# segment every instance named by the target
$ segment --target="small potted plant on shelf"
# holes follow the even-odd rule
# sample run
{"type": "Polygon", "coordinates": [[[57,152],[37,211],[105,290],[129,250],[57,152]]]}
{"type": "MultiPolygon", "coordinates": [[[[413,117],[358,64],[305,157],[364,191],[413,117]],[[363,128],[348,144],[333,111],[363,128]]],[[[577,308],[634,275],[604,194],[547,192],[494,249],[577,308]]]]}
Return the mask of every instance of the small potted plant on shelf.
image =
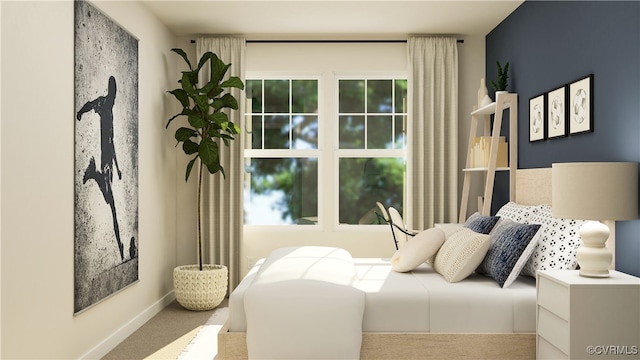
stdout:
{"type": "Polygon", "coordinates": [[[502,67],[499,61],[496,61],[497,77],[497,82],[491,79],[491,85],[493,89],[494,89],[496,93],[502,92],[506,92],[508,84],[507,82],[508,78],[509,62],[505,63],[504,67],[502,67]]]}
{"type": "Polygon", "coordinates": [[[244,89],[244,85],[239,77],[232,76],[225,80],[225,75],[231,64],[226,64],[211,52],[204,53],[194,69],[186,53],[181,49],[173,49],[172,51],[180,55],[190,68],[187,72],[183,70],[179,88],[169,91],[182,105],[182,110],[168,120],[166,127],[179,116],[187,116],[188,123],[176,130],[175,137],[186,155],[193,157],[186,167],[185,182],[189,177],[194,165],[198,162],[197,209],[197,230],[198,264],[179,266],[174,269],[173,277],[175,294],[178,301],[182,306],[190,310],[209,310],[218,306],[226,294],[228,286],[228,270],[224,265],[203,264],[202,249],[201,211],[202,181],[205,170],[212,174],[221,173],[224,177],[224,170],[220,163],[219,154],[219,139],[227,145],[241,129],[227,117],[225,109],[238,110],[238,101],[232,94],[226,91],[230,88],[244,89]],[[200,72],[208,63],[210,71],[209,80],[199,88],[198,80],[200,72]]]}

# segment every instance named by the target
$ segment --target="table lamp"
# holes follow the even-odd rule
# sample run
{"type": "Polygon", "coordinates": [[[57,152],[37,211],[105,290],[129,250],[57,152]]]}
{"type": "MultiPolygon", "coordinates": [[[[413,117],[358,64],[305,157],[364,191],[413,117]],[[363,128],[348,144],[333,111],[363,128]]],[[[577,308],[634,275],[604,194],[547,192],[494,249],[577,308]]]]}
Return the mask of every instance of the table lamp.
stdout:
{"type": "Polygon", "coordinates": [[[612,259],[612,253],[605,245],[610,233],[608,226],[598,220],[630,220],[638,218],[638,163],[632,162],[580,162],[578,163],[552,163],[552,213],[554,217],[569,219],[594,220],[585,222],[581,227],[579,233],[583,243],[578,249],[576,257],[580,268],[580,275],[588,277],[609,277],[608,269],[612,259]]]}

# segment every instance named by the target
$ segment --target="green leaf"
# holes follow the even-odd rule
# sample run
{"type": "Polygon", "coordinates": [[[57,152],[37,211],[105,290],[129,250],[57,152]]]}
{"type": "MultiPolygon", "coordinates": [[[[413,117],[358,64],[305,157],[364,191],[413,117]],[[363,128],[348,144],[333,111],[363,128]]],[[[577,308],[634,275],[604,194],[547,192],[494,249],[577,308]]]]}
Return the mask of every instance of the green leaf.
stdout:
{"type": "Polygon", "coordinates": [[[235,123],[231,122],[229,122],[229,132],[232,134],[239,134],[241,130],[235,123]]]}
{"type": "Polygon", "coordinates": [[[194,130],[190,128],[182,127],[178,129],[177,129],[175,133],[175,137],[177,141],[181,142],[185,141],[190,138],[198,135],[198,133],[194,130]]]}
{"type": "Polygon", "coordinates": [[[230,77],[229,79],[220,84],[220,87],[225,88],[230,87],[237,88],[242,90],[244,89],[244,85],[240,78],[238,77],[230,77]]]}
{"type": "Polygon", "coordinates": [[[187,182],[189,177],[194,164],[197,159],[197,157],[195,157],[189,162],[186,169],[185,180],[187,182]]]}
{"type": "Polygon", "coordinates": [[[188,139],[183,142],[183,151],[184,151],[186,155],[191,155],[197,153],[199,149],[199,145],[195,142],[189,139],[188,139]]]}
{"type": "Polygon", "coordinates": [[[208,118],[211,123],[220,124],[227,123],[228,121],[228,116],[226,113],[222,112],[216,112],[208,116],[208,118]]]}
{"type": "Polygon", "coordinates": [[[202,162],[210,169],[216,169],[219,165],[218,144],[210,138],[203,138],[199,146],[199,156],[202,162]]]}
{"type": "Polygon", "coordinates": [[[183,107],[183,108],[188,107],[189,107],[190,103],[188,93],[182,89],[175,89],[171,91],[168,92],[170,93],[180,102],[183,107]]]}
{"type": "Polygon", "coordinates": [[[195,89],[195,81],[193,81],[193,77],[190,72],[183,72],[182,75],[183,73],[180,83],[181,81],[182,89],[188,94],[194,94],[195,92],[194,87],[195,89]]]}
{"type": "Polygon", "coordinates": [[[189,124],[195,128],[199,129],[204,128],[207,124],[206,120],[198,113],[197,112],[193,112],[188,115],[188,120],[189,124]]]}
{"type": "Polygon", "coordinates": [[[214,93],[219,89],[220,92],[224,91],[214,82],[210,82],[206,84],[201,90],[202,93],[207,94],[208,97],[214,97],[209,94],[214,93]]]}
{"type": "Polygon", "coordinates": [[[214,98],[210,106],[214,109],[214,112],[218,112],[219,110],[223,108],[224,104],[222,98],[214,98]]]}
{"type": "Polygon", "coordinates": [[[200,112],[205,113],[205,114],[209,112],[209,106],[210,108],[209,99],[206,95],[195,95],[194,94],[193,99],[200,112]]]}
{"type": "Polygon", "coordinates": [[[227,93],[221,99],[223,103],[223,107],[227,107],[236,110],[238,109],[238,103],[236,99],[231,94],[227,93]]]}
{"type": "Polygon", "coordinates": [[[209,51],[205,53],[201,56],[201,57],[198,64],[197,71],[199,72],[206,62],[212,59],[212,57],[217,57],[216,55],[209,51]]]}
{"type": "Polygon", "coordinates": [[[180,55],[188,65],[190,69],[192,69],[191,64],[186,53],[181,49],[177,48],[174,48],[170,50],[180,55]]]}
{"type": "Polygon", "coordinates": [[[211,74],[210,81],[214,82],[218,85],[224,77],[231,64],[227,65],[214,54],[211,60],[211,74]]]}
{"type": "Polygon", "coordinates": [[[214,174],[223,169],[219,163],[213,163],[211,164],[205,164],[208,170],[211,174],[214,174]]]}

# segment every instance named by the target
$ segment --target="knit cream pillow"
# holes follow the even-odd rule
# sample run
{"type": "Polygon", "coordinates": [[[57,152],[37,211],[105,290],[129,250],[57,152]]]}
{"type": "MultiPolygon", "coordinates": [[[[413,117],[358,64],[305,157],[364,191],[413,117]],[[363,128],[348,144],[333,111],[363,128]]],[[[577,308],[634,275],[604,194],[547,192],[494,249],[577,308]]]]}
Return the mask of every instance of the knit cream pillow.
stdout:
{"type": "Polygon", "coordinates": [[[464,279],[474,272],[477,267],[481,264],[490,246],[490,239],[489,235],[479,234],[468,228],[464,228],[455,232],[448,237],[440,248],[436,256],[434,263],[434,269],[439,273],[449,282],[456,282],[464,279]]]}

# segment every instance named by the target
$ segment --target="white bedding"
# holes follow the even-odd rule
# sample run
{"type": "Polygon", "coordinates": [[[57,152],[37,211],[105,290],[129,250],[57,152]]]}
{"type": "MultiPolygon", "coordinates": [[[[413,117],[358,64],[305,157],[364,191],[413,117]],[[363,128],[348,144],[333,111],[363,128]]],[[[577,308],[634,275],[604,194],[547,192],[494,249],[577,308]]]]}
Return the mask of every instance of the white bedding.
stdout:
{"type": "MultiPolygon", "coordinates": [[[[407,273],[398,273],[391,270],[390,259],[362,258],[353,258],[359,281],[357,287],[365,292],[365,306],[362,324],[362,331],[369,332],[475,332],[492,333],[535,332],[535,304],[536,298],[535,279],[520,276],[509,288],[502,288],[493,280],[482,275],[474,274],[462,281],[455,283],[448,283],[427,264],[423,264],[414,271],[407,273]]],[[[244,305],[244,295],[248,287],[252,282],[263,261],[259,261],[230,296],[229,305],[230,311],[229,330],[233,332],[246,332],[247,326],[244,305]]]]}

